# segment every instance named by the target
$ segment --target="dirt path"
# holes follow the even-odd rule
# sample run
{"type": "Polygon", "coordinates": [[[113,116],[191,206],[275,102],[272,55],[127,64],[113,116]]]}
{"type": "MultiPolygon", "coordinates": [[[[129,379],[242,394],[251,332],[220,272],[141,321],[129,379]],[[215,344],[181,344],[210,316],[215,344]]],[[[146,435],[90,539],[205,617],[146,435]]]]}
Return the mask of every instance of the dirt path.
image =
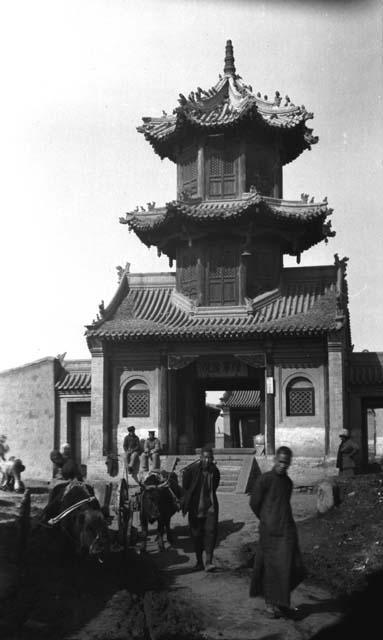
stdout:
{"type": "MultiPolygon", "coordinates": [[[[304,583],[294,592],[292,605],[300,607],[301,619],[297,621],[268,620],[262,613],[264,605],[261,599],[249,599],[248,594],[251,571],[248,565],[257,535],[257,522],[248,506],[248,497],[243,495],[219,494],[220,514],[219,539],[215,557],[216,573],[194,572],[193,567],[195,562],[186,521],[179,513],[173,518],[173,525],[177,539],[175,549],[159,553],[153,535],[148,546],[149,554],[134,556],[127,565],[128,569],[118,577],[116,567],[121,570],[118,557],[114,557],[115,565],[101,580],[97,574],[87,582],[79,570],[73,574],[65,567],[53,571],[48,567],[42,567],[44,602],[36,601],[30,609],[20,635],[2,636],[3,640],[45,638],[80,640],[128,640],[138,638],[190,640],[196,638],[231,640],[259,639],[278,640],[308,639],[318,630],[336,621],[340,617],[333,600],[325,590],[304,583]],[[163,570],[168,589],[158,590],[153,579],[159,568],[163,570]],[[148,596],[142,597],[145,590],[148,596]]],[[[297,521],[315,515],[315,496],[308,494],[293,494],[293,509],[297,521]]],[[[17,514],[20,498],[8,494],[0,506],[0,524],[5,527],[11,524],[17,514]]],[[[33,507],[34,514],[43,506],[46,496],[34,496],[33,507]]]]}
{"type": "MultiPolygon", "coordinates": [[[[257,536],[257,521],[248,508],[248,496],[238,495],[220,494],[220,537],[215,556],[216,572],[212,573],[198,572],[193,571],[194,559],[185,520],[178,514],[174,520],[177,537],[177,551],[163,554],[158,561],[170,577],[172,590],[176,590],[201,616],[203,631],[209,639],[240,640],[268,638],[299,639],[309,638],[320,629],[337,621],[340,615],[329,593],[322,589],[306,584],[301,585],[294,593],[292,605],[300,608],[301,620],[297,622],[282,620],[269,620],[263,616],[264,604],[262,598],[249,599],[248,593],[251,572],[246,561],[251,554],[251,548],[257,536]],[[170,553],[172,557],[166,557],[170,553]]],[[[315,515],[315,496],[307,494],[296,494],[293,498],[293,508],[297,521],[315,515]]]]}

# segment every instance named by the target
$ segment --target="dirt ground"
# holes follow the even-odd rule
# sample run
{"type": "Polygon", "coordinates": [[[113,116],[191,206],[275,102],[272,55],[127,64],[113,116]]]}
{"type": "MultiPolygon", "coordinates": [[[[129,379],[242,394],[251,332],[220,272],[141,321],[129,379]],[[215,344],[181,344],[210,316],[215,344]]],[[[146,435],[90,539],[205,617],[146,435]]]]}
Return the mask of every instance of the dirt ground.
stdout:
{"type": "MultiPolygon", "coordinates": [[[[4,640],[32,640],[36,638],[62,640],[96,640],[165,639],[280,640],[341,637],[339,623],[349,625],[348,638],[359,624],[353,618],[362,605],[370,611],[377,592],[382,590],[379,571],[383,568],[383,475],[358,476],[341,484],[341,505],[322,517],[316,515],[316,493],[294,493],[292,502],[308,576],[293,594],[293,605],[298,607],[297,620],[269,620],[263,616],[264,604],[261,599],[249,599],[248,592],[258,528],[257,520],[248,507],[248,496],[219,493],[220,511],[219,539],[215,559],[217,570],[211,574],[193,571],[194,560],[186,520],[178,513],[173,519],[176,547],[159,554],[153,533],[146,554],[130,553],[126,559],[119,553],[113,553],[104,565],[78,562],[64,553],[54,532],[32,526],[27,554],[28,564],[19,566],[16,553],[17,531],[16,523],[21,497],[10,494],[0,494],[0,637],[4,640]]],[[[33,493],[32,498],[32,523],[46,502],[47,493],[33,493]]]]}

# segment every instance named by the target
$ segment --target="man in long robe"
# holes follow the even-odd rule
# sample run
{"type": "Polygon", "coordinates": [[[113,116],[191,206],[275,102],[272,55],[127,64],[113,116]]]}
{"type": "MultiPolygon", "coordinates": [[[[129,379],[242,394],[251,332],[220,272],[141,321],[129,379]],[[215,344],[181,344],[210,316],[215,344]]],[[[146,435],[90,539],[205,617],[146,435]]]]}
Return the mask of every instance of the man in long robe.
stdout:
{"type": "Polygon", "coordinates": [[[216,494],[220,479],[220,473],[214,462],[213,452],[211,448],[203,448],[199,460],[184,471],[182,480],[184,492],[183,503],[183,515],[188,514],[190,531],[196,556],[196,570],[214,571],[215,567],[213,563],[213,554],[217,538],[218,522],[218,502],[216,494]],[[205,551],[205,566],[203,562],[203,551],[205,551]]]}
{"type": "Polygon", "coordinates": [[[356,467],[359,450],[359,446],[351,439],[350,431],[347,429],[343,429],[339,435],[341,442],[338,448],[336,466],[339,470],[339,475],[346,476],[354,476],[356,467]]]}
{"type": "Polygon", "coordinates": [[[288,447],[280,447],[277,451],[273,469],[261,475],[257,480],[250,499],[250,505],[253,511],[260,521],[259,532],[259,538],[250,590],[250,597],[264,595],[266,606],[266,615],[271,618],[286,617],[292,616],[294,611],[290,609],[290,593],[303,579],[305,574],[298,543],[298,539],[296,527],[293,517],[290,502],[292,491],[292,480],[286,475],[291,462],[292,452],[288,447]]]}

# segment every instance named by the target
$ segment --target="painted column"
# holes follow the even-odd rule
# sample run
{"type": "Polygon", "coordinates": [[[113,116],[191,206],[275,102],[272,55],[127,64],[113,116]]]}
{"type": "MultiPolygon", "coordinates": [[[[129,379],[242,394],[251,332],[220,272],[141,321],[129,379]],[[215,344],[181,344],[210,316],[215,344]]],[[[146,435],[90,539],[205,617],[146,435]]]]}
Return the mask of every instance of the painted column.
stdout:
{"type": "Polygon", "coordinates": [[[89,446],[90,456],[90,467],[102,468],[103,464],[105,431],[106,427],[107,397],[107,367],[106,363],[104,345],[100,343],[91,347],[92,360],[91,363],[91,407],[90,440],[89,446]]]}
{"type": "Polygon", "coordinates": [[[247,268],[245,263],[246,257],[245,259],[242,255],[240,259],[239,270],[239,304],[243,305],[244,303],[245,305],[246,289],[246,282],[247,268]]]}
{"type": "Polygon", "coordinates": [[[344,368],[343,349],[342,334],[335,333],[328,337],[328,389],[329,411],[329,437],[328,441],[329,447],[328,454],[332,457],[336,455],[339,444],[339,431],[344,428],[344,368]]]}
{"type": "Polygon", "coordinates": [[[244,140],[242,140],[240,146],[239,165],[239,169],[238,174],[239,180],[238,189],[240,198],[245,191],[246,193],[246,144],[244,140]]]}
{"type": "Polygon", "coordinates": [[[267,357],[267,362],[265,371],[266,377],[265,384],[266,408],[266,455],[275,455],[275,388],[274,367],[269,354],[267,357]]]}
{"type": "Polygon", "coordinates": [[[175,454],[177,446],[177,433],[176,410],[176,370],[172,369],[168,369],[167,374],[168,403],[168,446],[170,454],[175,454]]]}
{"type": "Polygon", "coordinates": [[[164,451],[168,452],[169,443],[168,422],[168,374],[166,364],[166,360],[167,356],[162,356],[159,369],[158,384],[159,417],[158,420],[158,429],[159,439],[164,450],[164,451]]]}
{"type": "Polygon", "coordinates": [[[204,146],[203,141],[201,141],[198,148],[197,163],[197,196],[204,199],[205,195],[205,181],[204,158],[204,146]]]}
{"type": "Polygon", "coordinates": [[[223,424],[224,438],[224,442],[223,446],[232,446],[231,422],[230,409],[225,407],[222,412],[223,414],[223,424]]]}

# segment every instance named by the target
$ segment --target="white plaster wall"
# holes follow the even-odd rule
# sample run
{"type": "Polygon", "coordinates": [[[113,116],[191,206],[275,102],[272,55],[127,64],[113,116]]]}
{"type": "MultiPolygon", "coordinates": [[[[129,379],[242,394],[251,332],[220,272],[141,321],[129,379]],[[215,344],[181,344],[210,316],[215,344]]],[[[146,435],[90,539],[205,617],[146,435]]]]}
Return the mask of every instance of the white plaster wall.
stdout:
{"type": "Polygon", "coordinates": [[[324,377],[325,369],[323,365],[315,367],[306,367],[298,368],[282,366],[276,367],[275,423],[275,437],[276,447],[284,445],[291,447],[295,455],[304,456],[325,456],[325,404],[324,377]],[[315,393],[315,416],[286,416],[286,388],[293,379],[301,377],[308,379],[314,387],[315,393]]]}
{"type": "Polygon", "coordinates": [[[117,445],[118,453],[122,452],[123,441],[128,432],[127,429],[130,425],[135,426],[136,435],[141,439],[146,439],[148,436],[148,430],[155,430],[158,437],[159,417],[159,399],[158,395],[159,381],[159,371],[157,368],[150,370],[137,369],[134,371],[121,371],[119,383],[118,408],[119,415],[117,433],[117,445]],[[147,417],[122,417],[122,393],[125,386],[134,380],[140,380],[147,384],[150,394],[150,415],[147,417]]]}

